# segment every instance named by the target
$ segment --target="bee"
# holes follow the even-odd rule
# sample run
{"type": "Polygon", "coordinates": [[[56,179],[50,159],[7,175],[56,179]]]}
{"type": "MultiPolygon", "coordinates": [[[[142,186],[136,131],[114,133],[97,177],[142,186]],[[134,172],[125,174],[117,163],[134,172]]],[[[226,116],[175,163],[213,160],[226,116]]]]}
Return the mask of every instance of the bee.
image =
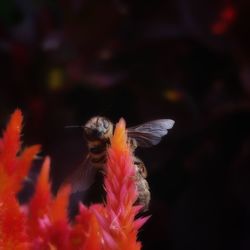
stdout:
{"type": "MultiPolygon", "coordinates": [[[[104,171],[107,158],[107,148],[110,144],[110,140],[114,131],[114,125],[108,118],[97,116],[92,118],[83,126],[84,136],[85,136],[89,152],[84,162],[76,169],[75,173],[71,176],[70,181],[72,185],[72,192],[83,191],[87,190],[91,185],[95,179],[96,173],[98,171],[104,171]]],[[[147,181],[147,170],[142,160],[135,156],[134,153],[137,147],[150,147],[158,144],[161,140],[168,132],[174,125],[174,121],[170,119],[160,119],[158,120],[154,120],[137,126],[131,127],[127,129],[128,141],[132,150],[134,159],[133,159],[135,170],[135,181],[138,193],[138,200],[135,202],[143,206],[143,210],[147,210],[149,205],[151,196],[148,182],[147,181]]]]}

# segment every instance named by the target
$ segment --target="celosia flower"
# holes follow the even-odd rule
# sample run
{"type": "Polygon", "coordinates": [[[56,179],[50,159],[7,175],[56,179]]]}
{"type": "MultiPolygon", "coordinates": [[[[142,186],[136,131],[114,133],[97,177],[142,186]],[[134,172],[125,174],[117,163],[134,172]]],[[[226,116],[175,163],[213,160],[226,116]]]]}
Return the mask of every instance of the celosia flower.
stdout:
{"type": "Polygon", "coordinates": [[[100,227],[95,215],[92,210],[89,209],[82,204],[80,204],[79,215],[76,216],[76,221],[72,230],[71,235],[71,249],[80,250],[80,249],[97,250],[103,250],[102,244],[100,234],[100,227]]]}
{"type": "Polygon", "coordinates": [[[56,197],[51,194],[51,185],[49,181],[50,159],[46,158],[43,164],[36,186],[35,192],[29,203],[21,206],[17,200],[16,195],[20,190],[22,183],[29,171],[32,160],[39,150],[39,146],[29,147],[20,153],[20,136],[22,124],[22,115],[20,110],[16,110],[12,116],[2,139],[0,139],[0,250],[7,250],[17,249],[24,250],[28,249],[39,250],[56,250],[54,249],[67,250],[111,250],[140,249],[141,245],[137,240],[138,229],[143,225],[148,218],[143,218],[135,219],[140,207],[133,205],[137,198],[137,192],[134,180],[135,172],[132,155],[128,146],[125,128],[125,124],[123,120],[118,123],[108,151],[108,159],[105,180],[105,188],[107,192],[106,204],[94,204],[88,208],[81,204],[79,213],[76,217],[75,221],[73,225],[68,222],[67,211],[68,203],[69,199],[70,187],[66,186],[60,189],[56,197]]]}
{"type": "Polygon", "coordinates": [[[0,154],[0,249],[27,249],[29,243],[25,224],[26,222],[26,216],[21,212],[21,208],[16,198],[16,194],[21,188],[22,181],[26,176],[29,170],[32,161],[39,149],[39,146],[35,146],[28,148],[18,155],[21,143],[20,140],[20,135],[22,124],[22,115],[20,110],[16,110],[13,114],[1,141],[0,154]]]}
{"type": "Polygon", "coordinates": [[[50,190],[49,175],[50,162],[49,158],[46,158],[43,165],[36,187],[35,193],[28,205],[28,226],[29,234],[36,244],[35,249],[48,249],[53,246],[56,249],[69,249],[69,242],[70,226],[67,219],[67,211],[70,188],[67,185],[60,190],[55,198],[53,198],[50,190]]]}
{"type": "Polygon", "coordinates": [[[103,238],[103,242],[105,249],[135,250],[141,248],[141,244],[136,240],[138,229],[144,224],[148,217],[140,218],[135,221],[135,217],[140,210],[140,206],[133,206],[137,198],[137,192],[135,182],[135,168],[133,164],[133,157],[129,146],[127,142],[127,138],[124,120],[122,118],[116,126],[113,138],[111,140],[111,146],[108,150],[108,157],[105,181],[105,188],[107,193],[105,209],[94,209],[98,220],[100,224],[101,233],[103,238]]]}
{"type": "Polygon", "coordinates": [[[0,181],[1,185],[0,188],[0,192],[12,192],[17,193],[20,189],[23,181],[27,175],[32,161],[35,156],[39,151],[39,146],[37,145],[27,148],[22,152],[20,154],[20,148],[21,144],[20,139],[20,135],[22,126],[22,122],[23,118],[20,110],[16,110],[11,117],[10,121],[3,136],[1,140],[0,153],[0,181]]]}

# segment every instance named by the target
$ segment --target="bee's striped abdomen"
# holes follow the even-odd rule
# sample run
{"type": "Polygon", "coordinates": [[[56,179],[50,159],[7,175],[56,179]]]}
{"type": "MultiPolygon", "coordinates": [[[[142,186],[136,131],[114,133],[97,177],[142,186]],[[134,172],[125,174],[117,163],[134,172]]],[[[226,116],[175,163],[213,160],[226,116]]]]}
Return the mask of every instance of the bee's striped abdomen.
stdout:
{"type": "Polygon", "coordinates": [[[106,162],[107,156],[106,147],[107,149],[107,141],[100,140],[97,140],[93,141],[89,141],[88,143],[90,158],[90,160],[93,166],[97,168],[103,168],[106,162]]]}

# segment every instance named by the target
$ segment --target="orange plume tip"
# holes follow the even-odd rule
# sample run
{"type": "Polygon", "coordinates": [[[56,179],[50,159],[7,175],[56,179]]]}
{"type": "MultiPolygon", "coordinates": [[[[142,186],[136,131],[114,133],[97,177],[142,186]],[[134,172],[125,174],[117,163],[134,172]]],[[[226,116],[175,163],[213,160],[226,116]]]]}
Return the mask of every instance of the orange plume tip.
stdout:
{"type": "Polygon", "coordinates": [[[113,137],[111,139],[111,147],[113,150],[122,151],[120,152],[127,151],[127,139],[126,124],[124,119],[122,117],[116,125],[113,137]]]}
{"type": "Polygon", "coordinates": [[[63,185],[59,190],[52,204],[51,211],[52,220],[54,221],[58,221],[63,220],[67,221],[67,212],[69,197],[71,190],[71,189],[70,185],[63,185]]]}
{"type": "Polygon", "coordinates": [[[37,185],[41,184],[40,185],[44,184],[46,185],[49,181],[50,164],[50,158],[48,157],[46,157],[43,163],[40,174],[38,178],[38,183],[37,185]]]}
{"type": "Polygon", "coordinates": [[[37,158],[37,154],[38,154],[41,148],[41,146],[39,145],[34,145],[32,146],[31,146],[27,148],[26,147],[24,151],[23,151],[19,157],[20,160],[25,161],[30,161],[30,162],[36,159],[37,158]]]}
{"type": "Polygon", "coordinates": [[[20,144],[21,146],[20,137],[20,133],[21,133],[23,117],[21,111],[18,109],[14,111],[14,112],[11,116],[9,121],[3,134],[3,138],[1,139],[0,152],[0,160],[5,166],[5,170],[6,170],[8,174],[12,174],[14,171],[14,161],[15,163],[17,153],[20,151],[20,144]]]}
{"type": "Polygon", "coordinates": [[[20,133],[21,133],[23,118],[23,117],[22,113],[20,109],[16,109],[12,114],[8,123],[6,131],[10,130],[14,132],[19,134],[20,133]]]}

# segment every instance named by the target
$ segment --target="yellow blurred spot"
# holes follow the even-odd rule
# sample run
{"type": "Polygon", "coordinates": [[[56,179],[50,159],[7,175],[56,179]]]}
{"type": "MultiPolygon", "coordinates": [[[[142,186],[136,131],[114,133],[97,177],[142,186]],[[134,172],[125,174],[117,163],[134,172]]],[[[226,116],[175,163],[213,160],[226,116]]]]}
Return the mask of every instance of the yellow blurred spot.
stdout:
{"type": "Polygon", "coordinates": [[[166,99],[172,102],[177,102],[181,100],[183,96],[183,95],[180,91],[172,90],[166,89],[168,90],[165,90],[163,94],[166,99]]]}
{"type": "Polygon", "coordinates": [[[50,89],[53,90],[57,90],[61,88],[63,84],[63,73],[61,69],[52,69],[49,73],[48,80],[48,84],[50,89]]]}

